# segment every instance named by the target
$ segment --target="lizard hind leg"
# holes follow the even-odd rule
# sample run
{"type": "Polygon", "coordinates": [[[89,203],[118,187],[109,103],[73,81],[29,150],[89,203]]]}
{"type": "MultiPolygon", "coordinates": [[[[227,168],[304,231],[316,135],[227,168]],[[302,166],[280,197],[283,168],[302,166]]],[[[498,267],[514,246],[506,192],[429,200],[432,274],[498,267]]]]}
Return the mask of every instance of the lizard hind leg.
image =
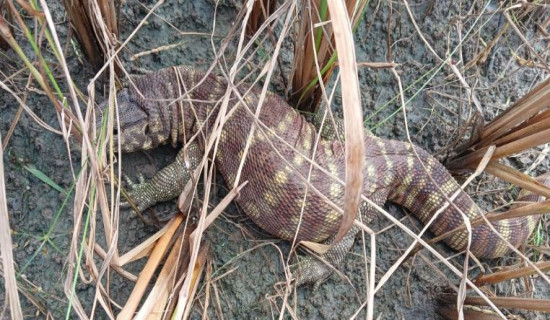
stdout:
{"type": "MultiPolygon", "coordinates": [[[[355,237],[360,230],[359,226],[353,225],[342,240],[334,244],[326,253],[319,255],[308,254],[299,258],[298,262],[290,266],[290,271],[295,277],[297,286],[305,284],[314,284],[314,291],[330,276],[340,267],[354,243],[355,237]]],[[[367,204],[367,202],[363,202],[359,208],[361,217],[364,223],[369,223],[375,214],[375,209],[367,204]]],[[[323,242],[330,245],[333,242],[334,236],[323,242]]]]}
{"type": "MultiPolygon", "coordinates": [[[[319,255],[308,254],[304,256],[298,257],[298,262],[290,266],[290,270],[296,280],[296,285],[299,286],[306,284],[314,284],[313,290],[316,291],[319,286],[338,269],[338,268],[344,260],[347,254],[354,242],[355,235],[359,230],[357,227],[353,226],[344,237],[344,238],[330,248],[326,253],[319,255]]],[[[331,242],[333,238],[327,239],[327,244],[331,242]]]]}

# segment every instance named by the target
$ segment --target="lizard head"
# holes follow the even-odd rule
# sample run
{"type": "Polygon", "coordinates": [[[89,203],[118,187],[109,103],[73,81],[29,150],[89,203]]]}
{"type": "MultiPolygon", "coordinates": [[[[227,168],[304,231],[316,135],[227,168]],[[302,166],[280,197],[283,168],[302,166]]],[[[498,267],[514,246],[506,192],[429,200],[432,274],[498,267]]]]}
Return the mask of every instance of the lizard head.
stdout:
{"type": "MultiPolygon", "coordinates": [[[[128,89],[122,89],[117,94],[118,118],[116,112],[114,115],[113,135],[115,147],[120,143],[121,151],[126,153],[153,148],[152,142],[149,136],[149,116],[145,110],[140,107],[140,103],[133,96],[129,94],[128,89]]],[[[101,114],[101,121],[97,123],[100,126],[107,122],[109,101],[107,100],[99,104],[99,110],[101,114]]]]}

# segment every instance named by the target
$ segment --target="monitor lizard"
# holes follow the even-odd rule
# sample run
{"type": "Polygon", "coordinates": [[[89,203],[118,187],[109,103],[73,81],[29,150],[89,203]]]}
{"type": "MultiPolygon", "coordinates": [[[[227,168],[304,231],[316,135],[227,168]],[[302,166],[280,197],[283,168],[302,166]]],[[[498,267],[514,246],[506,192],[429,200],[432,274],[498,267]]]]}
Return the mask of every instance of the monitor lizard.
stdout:
{"type": "MultiPolygon", "coordinates": [[[[316,116],[313,124],[309,122],[282,98],[268,91],[257,120],[255,116],[261,88],[243,83],[233,87],[214,159],[217,168],[229,186],[234,185],[253,122],[255,126],[239,180],[248,182],[235,200],[247,216],[263,229],[281,239],[330,243],[340,225],[341,217],[336,207],[342,208],[344,190],[345,158],[344,145],[340,138],[341,125],[320,127],[320,117],[316,116]]],[[[131,85],[117,93],[118,117],[114,137],[123,152],[153,149],[162,144],[186,144],[179,152],[174,162],[157,172],[151,180],[134,185],[129,195],[141,211],[161,201],[169,200],[178,196],[203,157],[205,142],[216,128],[216,122],[228,84],[225,78],[189,67],[172,67],[134,78],[131,85]]],[[[371,134],[365,134],[365,154],[363,196],[380,206],[388,200],[408,208],[421,222],[426,223],[454,192],[459,192],[453,203],[436,218],[430,228],[434,234],[440,235],[463,224],[462,212],[472,220],[484,213],[460,187],[445,167],[427,152],[408,143],[379,138],[371,134]]],[[[493,227],[503,236],[505,242],[485,224],[472,229],[470,252],[480,258],[491,258],[504,255],[509,249],[506,242],[515,247],[525,243],[537,223],[539,216],[528,216],[494,222],[493,227]]],[[[322,260],[338,267],[352,245],[359,227],[353,226],[342,240],[335,244],[320,259],[307,255],[299,263],[297,284],[321,282],[333,272],[322,260]]],[[[451,247],[459,251],[466,249],[468,236],[465,229],[444,240],[451,247]]],[[[363,223],[368,223],[377,211],[364,200],[358,209],[363,223]]],[[[550,186],[550,175],[546,174],[541,181],[550,186]]],[[[540,201],[543,197],[527,194],[530,200],[540,201]]],[[[108,102],[104,102],[99,109],[105,109],[108,102]]]]}

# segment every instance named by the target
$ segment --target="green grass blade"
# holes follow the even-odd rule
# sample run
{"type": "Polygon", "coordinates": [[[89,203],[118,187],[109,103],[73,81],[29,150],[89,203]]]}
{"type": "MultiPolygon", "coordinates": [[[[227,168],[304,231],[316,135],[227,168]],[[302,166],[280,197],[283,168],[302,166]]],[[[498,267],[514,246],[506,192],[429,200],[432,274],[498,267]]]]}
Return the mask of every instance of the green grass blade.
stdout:
{"type": "Polygon", "coordinates": [[[40,170],[32,166],[24,166],[24,168],[36,177],[54,189],[66,195],[66,191],[40,170]]]}

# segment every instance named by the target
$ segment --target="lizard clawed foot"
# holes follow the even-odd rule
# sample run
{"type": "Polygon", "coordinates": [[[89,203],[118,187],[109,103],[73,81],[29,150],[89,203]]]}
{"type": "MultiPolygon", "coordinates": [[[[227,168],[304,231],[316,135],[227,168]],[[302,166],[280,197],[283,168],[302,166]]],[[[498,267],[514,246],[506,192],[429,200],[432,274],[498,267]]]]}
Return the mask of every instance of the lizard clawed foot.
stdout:
{"type": "MultiPolygon", "coordinates": [[[[128,195],[133,202],[136,206],[139,212],[142,212],[153,205],[157,202],[153,188],[150,182],[146,181],[145,177],[141,172],[138,176],[138,183],[136,183],[130,178],[127,175],[123,174],[123,177],[127,184],[129,188],[128,195]]],[[[127,208],[131,207],[129,202],[124,201],[120,203],[120,207],[127,208]]]]}
{"type": "Polygon", "coordinates": [[[295,278],[296,286],[300,286],[306,284],[313,284],[313,291],[315,292],[319,287],[327,278],[331,276],[334,271],[334,267],[330,266],[328,263],[317,258],[309,255],[302,257],[300,257],[300,261],[294,264],[290,265],[290,270],[292,274],[295,278]]]}

